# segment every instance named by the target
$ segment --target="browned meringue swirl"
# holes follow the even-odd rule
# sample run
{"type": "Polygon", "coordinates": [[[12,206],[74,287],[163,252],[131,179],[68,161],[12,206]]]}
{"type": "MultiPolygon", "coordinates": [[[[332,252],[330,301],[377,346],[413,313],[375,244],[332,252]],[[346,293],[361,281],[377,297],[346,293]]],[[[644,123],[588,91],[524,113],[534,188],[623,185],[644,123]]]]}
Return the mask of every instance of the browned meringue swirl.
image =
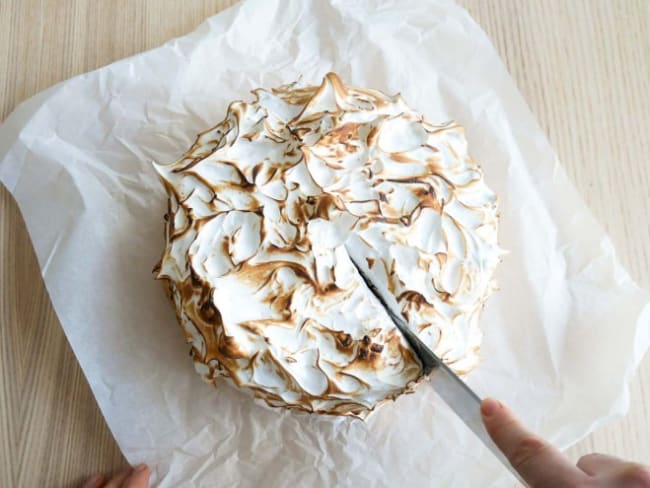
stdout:
{"type": "Polygon", "coordinates": [[[484,184],[481,169],[469,158],[463,129],[455,123],[433,125],[407,106],[400,96],[389,96],[375,90],[347,87],[331,72],[319,86],[286,85],[269,91],[257,88],[253,103],[232,102],[222,123],[200,134],[194,144],[177,163],[156,166],[170,198],[165,227],[166,246],[157,273],[166,283],[198,371],[210,383],[222,376],[270,404],[312,412],[363,417],[380,403],[413,389],[422,372],[419,362],[385,313],[365,288],[342,245],[352,231],[363,241],[367,262],[395,296],[408,323],[428,345],[461,375],[476,366],[481,335],[477,324],[482,306],[494,287],[492,276],[499,260],[496,195],[484,184]]]}

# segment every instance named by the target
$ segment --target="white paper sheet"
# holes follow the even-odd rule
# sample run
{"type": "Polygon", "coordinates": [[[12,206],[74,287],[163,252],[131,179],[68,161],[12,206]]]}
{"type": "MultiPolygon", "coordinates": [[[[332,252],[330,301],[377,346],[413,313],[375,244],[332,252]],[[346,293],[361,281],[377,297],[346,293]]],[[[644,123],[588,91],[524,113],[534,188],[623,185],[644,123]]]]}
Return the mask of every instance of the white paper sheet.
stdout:
{"type": "Polygon", "coordinates": [[[15,197],[25,218],[54,307],[111,429],[129,462],[149,462],[158,486],[509,486],[511,478],[427,386],[382,408],[367,421],[315,417],[261,407],[233,388],[205,385],[195,373],[174,314],[151,270],[162,252],[165,195],[149,162],[175,161],[189,146],[198,132],[220,121],[230,100],[248,97],[250,88],[269,87],[301,77],[316,84],[328,70],[338,71],[347,83],[398,93],[434,123],[454,119],[466,126],[471,152],[484,168],[488,184],[500,194],[502,214],[500,241],[510,251],[498,273],[501,289],[489,302],[482,321],[485,333],[482,363],[468,381],[480,394],[501,397],[532,427],[560,446],[566,446],[628,410],[627,384],[650,342],[650,309],[647,295],[636,287],[617,261],[610,242],[570,184],[547,141],[484,33],[461,8],[448,1],[252,0],[207,20],[195,32],[161,47],[64,82],[20,106],[0,129],[0,178],[15,197]]]}

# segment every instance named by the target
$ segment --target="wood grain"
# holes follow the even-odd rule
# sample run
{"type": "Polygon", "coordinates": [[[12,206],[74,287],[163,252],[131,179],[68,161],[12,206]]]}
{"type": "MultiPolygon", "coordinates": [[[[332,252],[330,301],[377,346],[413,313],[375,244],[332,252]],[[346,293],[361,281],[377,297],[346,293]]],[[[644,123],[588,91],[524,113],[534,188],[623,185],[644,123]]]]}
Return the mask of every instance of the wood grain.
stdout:
{"type": "MultiPolygon", "coordinates": [[[[625,265],[640,284],[650,287],[650,33],[650,3],[645,0],[461,0],[488,33],[524,95],[551,140],[571,178],[613,240],[625,265]]],[[[83,478],[96,471],[110,472],[125,463],[102,417],[50,304],[25,227],[14,201],[4,188],[0,192],[0,487],[77,486],[83,478]]],[[[0,116],[3,120],[18,103],[52,84],[158,45],[190,31],[204,19],[235,2],[228,0],[130,0],[1,0],[0,9],[0,116]]],[[[568,451],[572,459],[595,449],[646,462],[650,462],[650,356],[646,358],[631,387],[632,408],[626,418],[595,433],[568,451]]]]}

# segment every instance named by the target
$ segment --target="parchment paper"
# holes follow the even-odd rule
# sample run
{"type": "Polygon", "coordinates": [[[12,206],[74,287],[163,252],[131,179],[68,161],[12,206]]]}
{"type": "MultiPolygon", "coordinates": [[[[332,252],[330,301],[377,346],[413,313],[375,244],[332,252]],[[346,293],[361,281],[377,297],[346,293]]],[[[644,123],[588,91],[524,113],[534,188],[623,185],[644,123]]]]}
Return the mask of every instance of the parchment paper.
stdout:
{"type": "Polygon", "coordinates": [[[187,149],[198,133],[222,119],[229,100],[247,98],[249,89],[303,79],[317,84],[328,70],[338,71],[347,83],[400,93],[432,122],[456,119],[466,127],[472,155],[483,165],[488,184],[500,194],[502,221],[500,241],[510,252],[497,273],[501,289],[489,302],[482,321],[485,335],[482,351],[484,360],[467,381],[482,395],[497,396],[512,406],[528,425],[564,447],[628,410],[627,384],[650,342],[650,309],[647,295],[638,289],[618,263],[612,245],[572,187],[541,130],[484,33],[461,8],[448,1],[252,0],[212,17],[191,34],[155,49],[59,84],[20,106],[0,129],[0,179],[15,196],[27,224],[54,307],[112,431],[129,462],[149,462],[158,486],[509,486],[513,481],[427,385],[378,411],[369,421],[315,417],[261,407],[233,388],[205,385],[194,371],[172,309],[150,271],[162,252],[165,195],[149,162],[173,162],[187,149]]]}

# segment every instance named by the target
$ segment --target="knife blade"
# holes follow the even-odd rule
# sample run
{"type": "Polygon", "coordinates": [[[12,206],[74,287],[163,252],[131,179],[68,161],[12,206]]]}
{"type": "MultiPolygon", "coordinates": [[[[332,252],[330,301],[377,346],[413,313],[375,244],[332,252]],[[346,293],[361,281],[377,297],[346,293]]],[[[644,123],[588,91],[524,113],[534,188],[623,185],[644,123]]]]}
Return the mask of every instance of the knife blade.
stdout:
{"type": "Polygon", "coordinates": [[[480,410],[481,398],[470,388],[413,332],[404,319],[400,312],[396,299],[388,290],[384,290],[379,284],[381,280],[373,280],[372,271],[366,264],[366,259],[356,251],[359,244],[357,235],[348,239],[344,245],[350,259],[366,286],[377,300],[403,335],[409,345],[422,363],[423,375],[428,376],[435,391],[452,410],[492,453],[515,477],[524,486],[528,486],[491,439],[482,421],[480,410]]]}

